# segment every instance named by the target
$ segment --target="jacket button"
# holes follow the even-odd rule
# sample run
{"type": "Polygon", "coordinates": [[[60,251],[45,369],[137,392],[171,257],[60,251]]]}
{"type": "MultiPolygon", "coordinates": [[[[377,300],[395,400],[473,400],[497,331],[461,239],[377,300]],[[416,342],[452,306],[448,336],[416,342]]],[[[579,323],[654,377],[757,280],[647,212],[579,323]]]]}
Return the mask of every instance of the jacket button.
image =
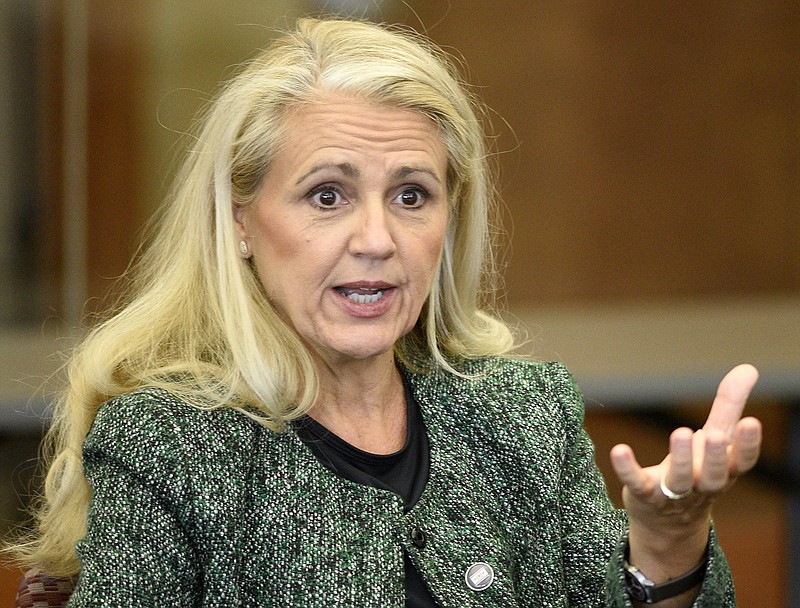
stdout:
{"type": "Polygon", "coordinates": [[[424,531],[420,528],[415,526],[411,530],[410,534],[412,542],[417,548],[422,549],[426,543],[427,537],[424,531]]]}

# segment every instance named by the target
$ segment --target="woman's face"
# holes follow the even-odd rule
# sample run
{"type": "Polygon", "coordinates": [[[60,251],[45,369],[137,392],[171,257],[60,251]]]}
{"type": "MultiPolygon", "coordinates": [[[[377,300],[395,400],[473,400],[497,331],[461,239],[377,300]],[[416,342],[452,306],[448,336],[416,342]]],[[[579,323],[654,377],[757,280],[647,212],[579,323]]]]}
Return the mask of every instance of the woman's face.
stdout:
{"type": "Polygon", "coordinates": [[[391,355],[394,343],[414,327],[438,269],[448,222],[448,208],[446,184],[447,154],[440,134],[433,122],[415,111],[386,108],[345,96],[330,96],[322,102],[308,104],[295,109],[288,118],[288,138],[274,157],[252,206],[234,211],[240,237],[247,241],[267,296],[282,317],[323,360],[329,364],[391,355]]]}

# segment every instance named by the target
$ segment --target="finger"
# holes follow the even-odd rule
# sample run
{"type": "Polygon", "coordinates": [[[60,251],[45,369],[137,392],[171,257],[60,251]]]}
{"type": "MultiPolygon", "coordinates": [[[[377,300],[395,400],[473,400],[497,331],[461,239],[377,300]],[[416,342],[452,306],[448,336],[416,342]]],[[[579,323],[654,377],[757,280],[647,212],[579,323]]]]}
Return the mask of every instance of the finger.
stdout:
{"type": "Polygon", "coordinates": [[[737,476],[750,470],[755,464],[759,457],[762,438],[762,430],[761,423],[755,418],[749,417],[741,420],[734,431],[734,438],[731,453],[731,475],[737,476]]]}
{"type": "Polygon", "coordinates": [[[724,377],[719,386],[707,420],[704,426],[705,429],[717,429],[722,431],[728,439],[732,439],[734,429],[736,424],[741,417],[745,404],[758,378],[758,371],[752,365],[743,364],[734,368],[724,377]]]}
{"type": "Polygon", "coordinates": [[[704,429],[698,429],[693,436],[693,450],[694,472],[696,478],[699,478],[700,472],[702,468],[705,450],[706,432],[704,429]]]}
{"type": "Polygon", "coordinates": [[[631,447],[625,444],[618,444],[611,449],[610,456],[612,467],[621,483],[628,488],[631,493],[641,496],[652,492],[653,485],[648,475],[645,474],[642,468],[637,461],[631,447]]]}
{"type": "Polygon", "coordinates": [[[679,428],[672,432],[670,439],[670,450],[663,482],[667,488],[676,494],[682,494],[691,490],[694,484],[693,455],[693,431],[688,428],[679,428]]]}
{"type": "Polygon", "coordinates": [[[710,429],[705,432],[704,458],[698,483],[698,488],[702,493],[713,494],[719,492],[727,486],[730,478],[729,473],[728,439],[724,432],[719,429],[710,429]]]}

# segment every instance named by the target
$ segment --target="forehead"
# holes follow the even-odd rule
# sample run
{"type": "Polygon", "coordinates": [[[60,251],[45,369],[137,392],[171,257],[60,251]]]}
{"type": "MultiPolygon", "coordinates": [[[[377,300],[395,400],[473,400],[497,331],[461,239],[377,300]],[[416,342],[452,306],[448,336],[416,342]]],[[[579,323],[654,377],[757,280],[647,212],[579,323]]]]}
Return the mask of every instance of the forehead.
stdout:
{"type": "Polygon", "coordinates": [[[388,153],[427,156],[438,165],[447,164],[447,153],[440,129],[432,120],[418,111],[381,105],[355,97],[339,94],[330,94],[294,108],[287,115],[285,138],[281,150],[291,155],[298,154],[302,156],[349,151],[380,154],[388,153]]]}

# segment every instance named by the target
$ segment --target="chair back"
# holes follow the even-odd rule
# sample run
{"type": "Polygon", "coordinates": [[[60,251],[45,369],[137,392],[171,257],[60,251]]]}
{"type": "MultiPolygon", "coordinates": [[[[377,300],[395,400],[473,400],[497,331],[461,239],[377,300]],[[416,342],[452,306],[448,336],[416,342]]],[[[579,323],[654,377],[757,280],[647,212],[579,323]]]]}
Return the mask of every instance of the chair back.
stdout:
{"type": "Polygon", "coordinates": [[[45,575],[39,570],[34,568],[25,572],[19,586],[15,603],[15,608],[64,608],[73,592],[76,582],[74,578],[56,578],[45,575]]]}

